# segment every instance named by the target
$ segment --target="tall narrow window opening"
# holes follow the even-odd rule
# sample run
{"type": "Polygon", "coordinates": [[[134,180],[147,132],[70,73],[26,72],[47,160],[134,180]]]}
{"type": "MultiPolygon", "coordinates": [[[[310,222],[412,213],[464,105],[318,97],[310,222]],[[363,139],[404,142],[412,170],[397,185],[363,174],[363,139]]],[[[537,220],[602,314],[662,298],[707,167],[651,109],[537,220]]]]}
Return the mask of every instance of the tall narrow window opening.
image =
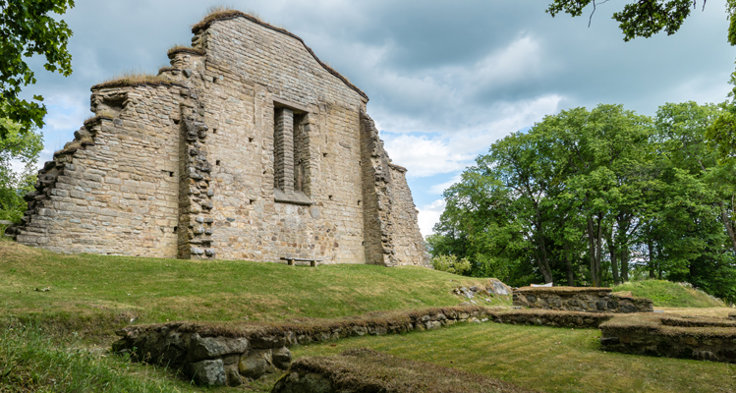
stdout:
{"type": "Polygon", "coordinates": [[[309,161],[310,157],[309,146],[309,129],[308,114],[304,111],[295,109],[275,103],[274,108],[274,179],[275,199],[280,202],[287,202],[301,204],[310,204],[310,174],[309,161]]]}

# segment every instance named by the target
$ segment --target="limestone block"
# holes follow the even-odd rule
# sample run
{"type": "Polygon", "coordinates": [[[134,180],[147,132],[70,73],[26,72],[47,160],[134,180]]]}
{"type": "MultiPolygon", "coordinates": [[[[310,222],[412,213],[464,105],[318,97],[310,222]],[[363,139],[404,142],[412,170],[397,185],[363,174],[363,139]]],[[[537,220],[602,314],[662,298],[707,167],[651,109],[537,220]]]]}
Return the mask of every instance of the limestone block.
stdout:
{"type": "Polygon", "coordinates": [[[238,368],[240,374],[248,378],[257,379],[266,374],[274,372],[276,370],[272,362],[271,350],[255,350],[241,356],[238,368]]]}
{"type": "Polygon", "coordinates": [[[282,347],[272,351],[272,359],[273,365],[279,369],[285,370],[288,369],[291,363],[292,359],[291,353],[287,347],[282,347]]]}
{"type": "Polygon", "coordinates": [[[201,337],[198,333],[194,333],[190,340],[189,352],[190,360],[195,361],[203,359],[209,359],[226,355],[235,354],[240,354],[246,352],[248,348],[248,340],[244,338],[214,337],[201,337]]]}
{"type": "Polygon", "coordinates": [[[212,359],[204,360],[190,364],[191,375],[195,382],[200,385],[213,386],[221,386],[225,385],[227,381],[223,361],[219,359],[212,359]]]}

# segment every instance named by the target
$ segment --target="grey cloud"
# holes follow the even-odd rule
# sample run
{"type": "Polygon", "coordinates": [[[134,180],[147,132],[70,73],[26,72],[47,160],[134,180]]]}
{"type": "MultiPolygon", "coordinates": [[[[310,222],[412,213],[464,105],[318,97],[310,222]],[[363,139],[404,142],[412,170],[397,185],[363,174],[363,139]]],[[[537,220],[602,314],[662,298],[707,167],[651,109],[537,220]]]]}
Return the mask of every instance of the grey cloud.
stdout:
{"type": "MultiPolygon", "coordinates": [[[[551,17],[544,12],[546,2],[509,0],[433,1],[358,1],[336,0],[312,1],[259,1],[231,1],[232,6],[255,14],[268,22],[282,26],[304,38],[320,57],[366,91],[371,98],[371,110],[382,116],[381,123],[397,132],[430,131],[451,134],[469,128],[482,127],[483,115],[470,115],[488,111],[488,125],[497,121],[491,108],[499,102],[520,103],[551,95],[562,96],[562,106],[594,105],[600,102],[622,103],[631,109],[651,113],[676,86],[690,85],[702,97],[712,91],[717,101],[726,81],[720,78],[731,71],[734,50],[725,44],[726,26],[723,2],[709,2],[704,13],[697,11],[675,37],[657,37],[624,43],[616,24],[608,18],[618,3],[609,3],[600,8],[590,29],[586,27],[587,18],[551,17]],[[529,57],[516,60],[524,71],[521,77],[510,77],[501,73],[496,79],[487,77],[493,70],[477,69],[478,63],[509,46],[522,37],[529,37],[540,48],[529,57]],[[536,68],[525,68],[527,62],[535,62],[536,68]]],[[[217,1],[104,1],[82,0],[65,16],[75,33],[70,46],[74,59],[75,72],[69,79],[39,72],[39,84],[27,93],[88,95],[90,85],[126,72],[154,72],[167,63],[166,50],[176,44],[187,44],[191,37],[190,26],[200,20],[217,1]]]]}

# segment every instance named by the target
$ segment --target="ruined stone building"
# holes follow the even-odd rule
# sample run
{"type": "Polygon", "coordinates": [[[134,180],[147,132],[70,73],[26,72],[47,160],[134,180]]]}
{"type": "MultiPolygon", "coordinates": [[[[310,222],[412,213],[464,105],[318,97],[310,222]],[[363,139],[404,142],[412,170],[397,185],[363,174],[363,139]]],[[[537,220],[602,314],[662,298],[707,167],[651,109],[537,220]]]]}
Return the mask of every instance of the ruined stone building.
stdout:
{"type": "Polygon", "coordinates": [[[161,257],[240,259],[275,262],[285,258],[304,258],[329,263],[363,263],[385,265],[428,265],[404,168],[392,164],[366,111],[367,95],[317,58],[298,36],[237,11],[215,12],[193,27],[192,47],[173,47],[168,53],[171,66],[162,68],[157,76],[133,76],[92,86],[91,109],[95,114],[39,173],[37,191],[28,195],[29,207],[21,225],[13,229],[18,242],[57,251],[161,257]]]}

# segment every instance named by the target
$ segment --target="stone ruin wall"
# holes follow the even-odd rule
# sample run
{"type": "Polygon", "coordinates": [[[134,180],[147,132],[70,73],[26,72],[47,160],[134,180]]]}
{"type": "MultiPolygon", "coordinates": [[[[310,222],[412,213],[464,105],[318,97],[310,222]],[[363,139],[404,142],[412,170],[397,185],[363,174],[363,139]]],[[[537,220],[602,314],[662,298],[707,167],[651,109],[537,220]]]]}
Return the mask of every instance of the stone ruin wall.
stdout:
{"type": "Polygon", "coordinates": [[[83,252],[107,254],[137,254],[159,257],[174,256],[178,237],[172,229],[177,226],[178,194],[178,133],[170,118],[179,108],[179,88],[174,86],[141,86],[121,89],[103,89],[92,94],[92,108],[98,115],[88,120],[75,135],[75,140],[54,154],[54,160],[47,163],[38,175],[37,191],[26,196],[30,206],[24,218],[26,224],[15,238],[22,243],[42,247],[60,252],[83,252]]]}
{"type": "Polygon", "coordinates": [[[416,221],[416,211],[402,169],[391,164],[370,118],[365,114],[367,97],[338,74],[322,64],[297,36],[239,13],[195,25],[192,48],[175,47],[168,53],[172,65],[161,69],[156,80],[128,83],[107,82],[92,88],[92,110],[96,115],[39,175],[38,193],[28,198],[33,201],[16,236],[19,242],[64,252],[83,252],[164,257],[242,259],[277,262],[281,257],[316,258],[324,262],[429,265],[416,221]],[[273,149],[288,153],[293,167],[277,164],[289,179],[296,170],[302,175],[283,193],[273,149]],[[279,129],[286,113],[296,118],[293,140],[279,138],[279,129]],[[302,192],[294,191],[298,182],[302,192]]]}
{"type": "Polygon", "coordinates": [[[653,302],[649,299],[623,295],[612,292],[611,288],[599,287],[577,287],[562,286],[558,287],[524,287],[513,290],[513,306],[541,309],[603,313],[630,313],[653,312],[653,302]]]}
{"type": "Polygon", "coordinates": [[[395,240],[393,246],[393,253],[396,263],[400,265],[406,265],[410,264],[417,265],[421,264],[422,259],[416,259],[417,255],[427,254],[426,259],[429,259],[424,243],[424,239],[421,235],[418,224],[417,210],[412,199],[411,191],[405,178],[406,168],[396,165],[390,164],[391,183],[391,214],[390,219],[392,223],[391,232],[392,236],[395,240]]]}

